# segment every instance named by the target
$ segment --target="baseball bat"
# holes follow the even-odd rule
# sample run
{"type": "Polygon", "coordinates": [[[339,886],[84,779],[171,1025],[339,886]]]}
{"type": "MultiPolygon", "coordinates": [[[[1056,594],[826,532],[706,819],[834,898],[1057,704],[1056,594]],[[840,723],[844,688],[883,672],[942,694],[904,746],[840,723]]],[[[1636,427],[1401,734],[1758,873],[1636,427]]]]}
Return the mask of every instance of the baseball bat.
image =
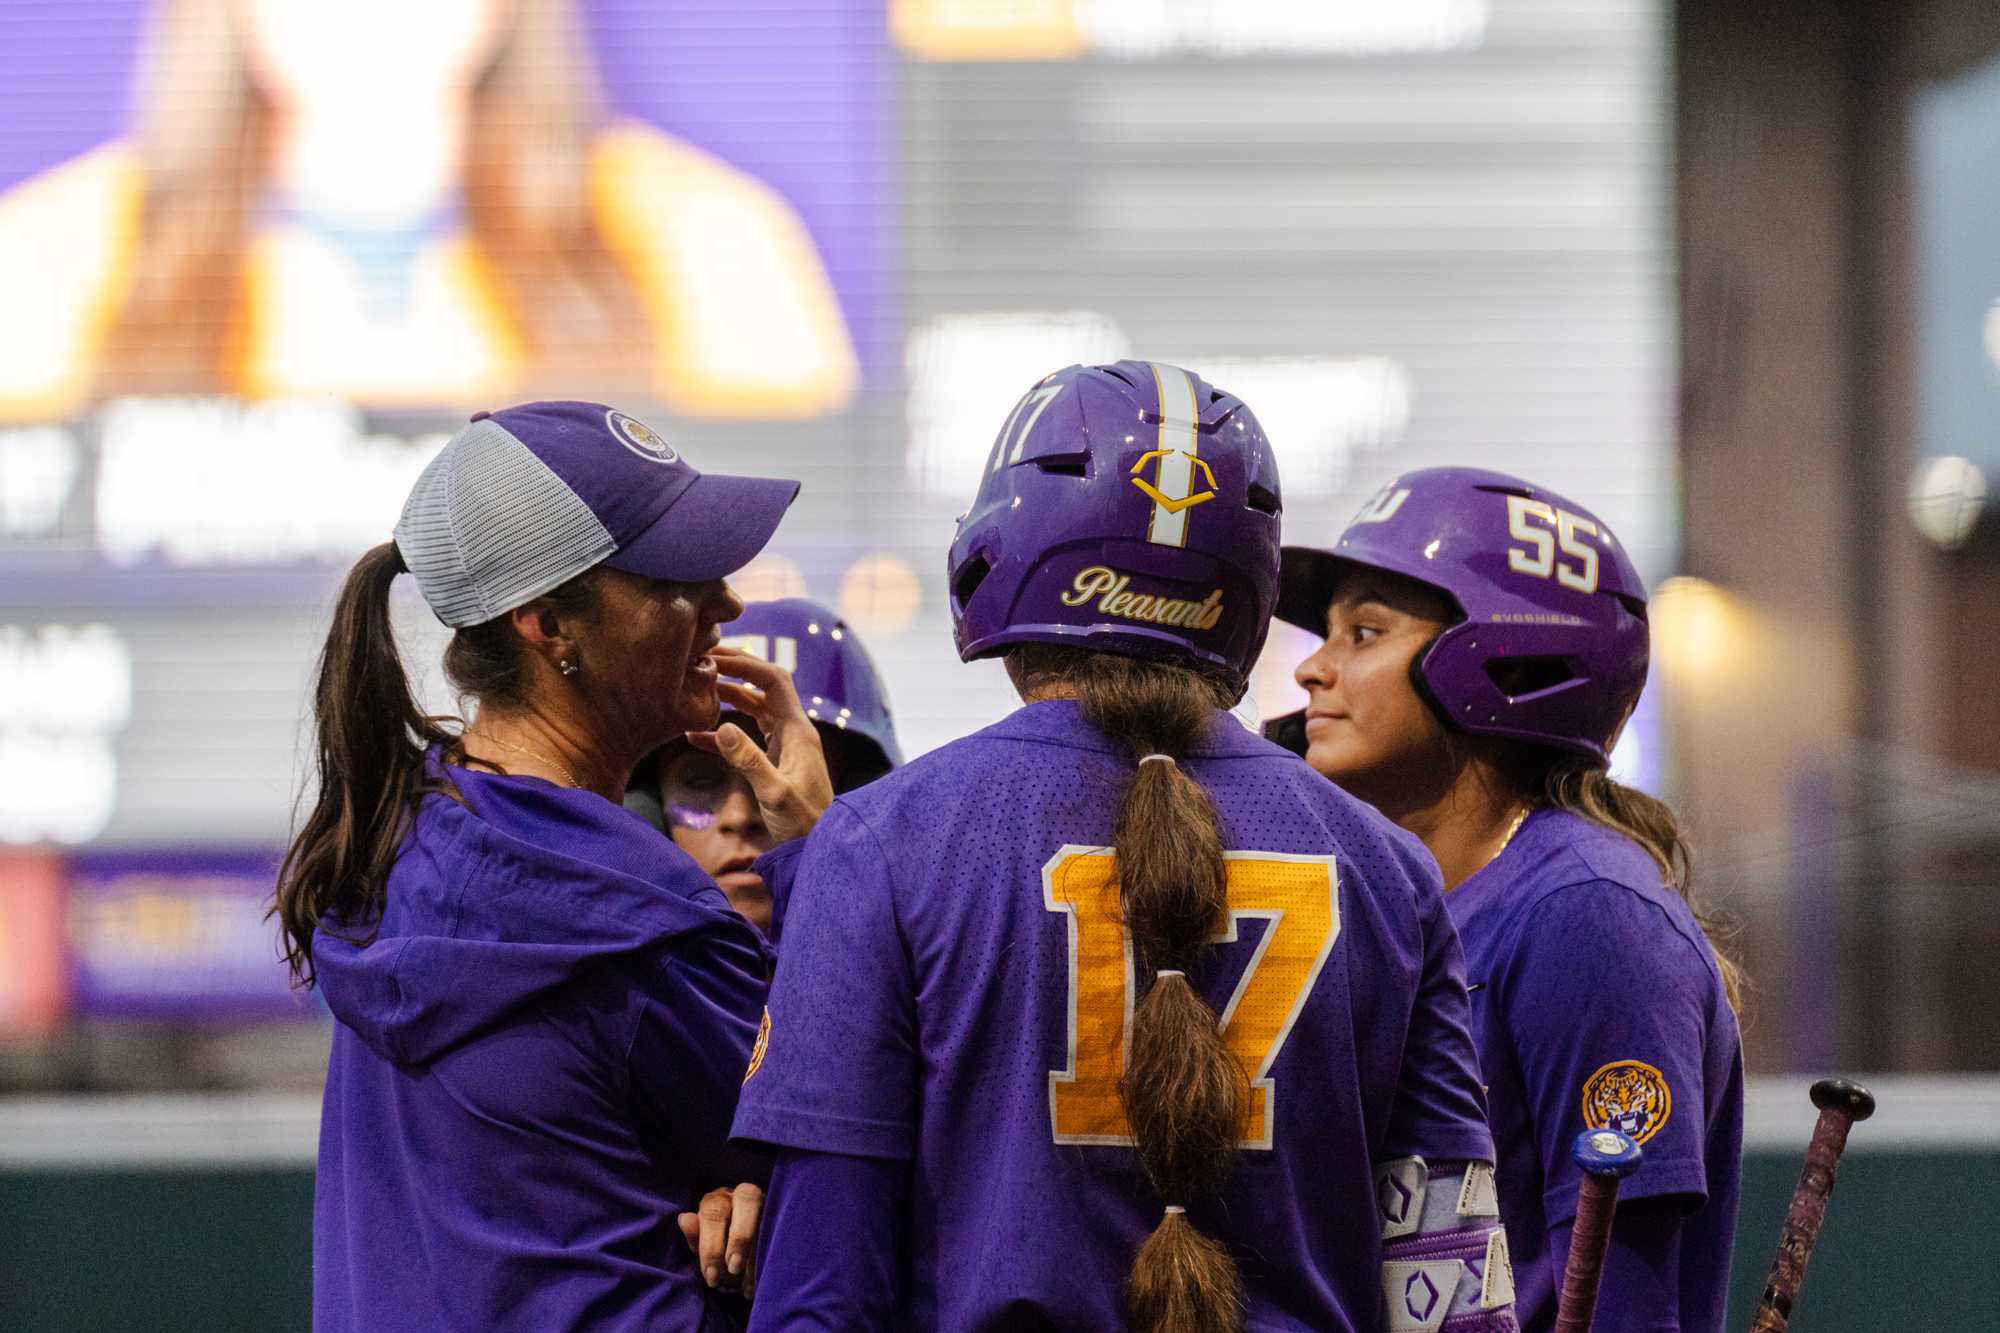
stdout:
{"type": "Polygon", "coordinates": [[[1554,1333],[1589,1333],[1610,1240],[1620,1181],[1640,1165],[1643,1155],[1637,1142],[1614,1129],[1584,1130],[1572,1143],[1572,1159],[1583,1172],[1569,1251],[1561,1286],[1554,1333]]]}
{"type": "Polygon", "coordinates": [[[1783,1222],[1780,1239],[1760,1305],[1751,1327],[1752,1333],[1785,1333],[1814,1246],[1823,1223],[1841,1155],[1853,1123],[1868,1119],[1876,1107],[1873,1095],[1861,1085],[1842,1078],[1827,1078],[1814,1083],[1809,1093],[1820,1113],[1806,1153],[1804,1168],[1783,1222]]]}

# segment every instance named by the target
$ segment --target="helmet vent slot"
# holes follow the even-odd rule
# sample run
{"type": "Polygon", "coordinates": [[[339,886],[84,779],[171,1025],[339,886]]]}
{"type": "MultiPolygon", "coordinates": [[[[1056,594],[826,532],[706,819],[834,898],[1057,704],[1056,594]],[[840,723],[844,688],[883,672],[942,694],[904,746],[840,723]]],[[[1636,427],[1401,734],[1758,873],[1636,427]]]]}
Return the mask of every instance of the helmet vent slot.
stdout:
{"type": "Polygon", "coordinates": [[[1247,502],[1250,508],[1267,514],[1276,515],[1282,511],[1279,498],[1274,491],[1258,483],[1253,483],[1248,487],[1247,502]]]}
{"type": "Polygon", "coordinates": [[[985,557],[981,556],[972,559],[958,574],[953,583],[953,596],[960,608],[966,607],[992,568],[985,557]]]}
{"type": "Polygon", "coordinates": [[[1082,479],[1086,474],[1085,465],[1080,461],[1045,460],[1037,463],[1043,474],[1066,476],[1082,479]]]}
{"type": "Polygon", "coordinates": [[[1571,683],[1578,678],[1571,659],[1561,656],[1536,656],[1493,660],[1485,664],[1486,673],[1492,681],[1510,700],[1517,701],[1535,696],[1571,683]]]}

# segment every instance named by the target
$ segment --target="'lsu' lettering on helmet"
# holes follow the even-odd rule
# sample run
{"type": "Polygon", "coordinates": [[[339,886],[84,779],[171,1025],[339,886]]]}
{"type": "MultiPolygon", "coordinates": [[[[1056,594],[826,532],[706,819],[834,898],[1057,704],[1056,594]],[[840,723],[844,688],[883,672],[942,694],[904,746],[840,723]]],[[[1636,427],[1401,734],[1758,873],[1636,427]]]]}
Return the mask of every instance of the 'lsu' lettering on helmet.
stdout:
{"type": "Polygon", "coordinates": [[[741,634],[722,636],[720,646],[747,652],[788,671],[797,671],[798,640],[790,635],[741,634]]]}
{"type": "Polygon", "coordinates": [[[756,1037],[744,1080],[746,1084],[760,1069],[768,1049],[771,1027],[771,1021],[768,1005],[763,1011],[759,1029],[756,1037]]]}
{"type": "Polygon", "coordinates": [[[1192,380],[1186,372],[1175,367],[1149,363],[1158,388],[1160,419],[1156,447],[1141,457],[1132,469],[1131,483],[1154,501],[1148,528],[1149,542],[1182,548],[1186,543],[1188,512],[1193,506],[1216,497],[1214,476],[1207,463],[1198,457],[1198,412],[1192,380]],[[1139,473],[1156,457],[1159,461],[1155,483],[1148,483],[1139,473]],[[1193,484],[1197,467],[1206,479],[1209,489],[1197,492],[1193,484]]]}
{"type": "Polygon", "coordinates": [[[1350,525],[1357,524],[1385,522],[1394,516],[1411,494],[1408,487],[1397,487],[1393,481],[1386,484],[1367,500],[1351,521],[1350,525]]]}
{"type": "Polygon", "coordinates": [[[1215,588],[1205,600],[1201,602],[1126,591],[1132,576],[1105,566],[1090,566],[1076,575],[1070,592],[1063,594],[1060,599],[1066,606],[1080,606],[1095,596],[1099,613],[1142,622],[1201,630],[1212,629],[1219,621],[1223,612],[1223,589],[1215,588]]]}
{"type": "Polygon", "coordinates": [[[1585,1081],[1582,1098],[1582,1110],[1585,1126],[1591,1129],[1616,1129],[1642,1145],[1667,1124],[1671,1111],[1671,1091],[1660,1069],[1636,1060],[1620,1060],[1603,1065],[1585,1081]]]}

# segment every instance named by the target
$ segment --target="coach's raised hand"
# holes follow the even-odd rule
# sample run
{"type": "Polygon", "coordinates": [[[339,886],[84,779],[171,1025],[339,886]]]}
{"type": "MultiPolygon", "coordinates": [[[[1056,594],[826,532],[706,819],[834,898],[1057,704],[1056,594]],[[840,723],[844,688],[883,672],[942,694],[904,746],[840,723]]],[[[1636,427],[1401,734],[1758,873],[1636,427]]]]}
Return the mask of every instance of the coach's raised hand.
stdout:
{"type": "Polygon", "coordinates": [[[767,829],[780,843],[810,832],[833,799],[833,788],[819,734],[799,698],[789,672],[751,653],[719,646],[711,652],[723,677],[717,687],[724,705],[753,717],[767,741],[762,750],[740,727],[726,723],[716,730],[688,733],[689,742],[722,757],[751,785],[767,829]]]}

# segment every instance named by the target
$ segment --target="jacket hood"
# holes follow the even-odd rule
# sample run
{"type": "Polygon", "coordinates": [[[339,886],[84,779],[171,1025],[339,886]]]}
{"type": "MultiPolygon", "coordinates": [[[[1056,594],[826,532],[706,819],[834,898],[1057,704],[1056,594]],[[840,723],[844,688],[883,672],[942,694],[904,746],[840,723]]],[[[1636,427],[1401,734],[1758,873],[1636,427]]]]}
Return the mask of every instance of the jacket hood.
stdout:
{"type": "Polygon", "coordinates": [[[450,774],[471,808],[441,795],[424,796],[388,883],[384,913],[375,932],[326,921],[314,937],[313,958],[318,984],[333,1014],[382,1056],[399,1063],[425,1062],[485,1030],[591,967],[628,961],[643,965],[678,938],[707,929],[755,933],[690,857],[641,819],[595,795],[524,779],[453,769],[450,774]]]}

